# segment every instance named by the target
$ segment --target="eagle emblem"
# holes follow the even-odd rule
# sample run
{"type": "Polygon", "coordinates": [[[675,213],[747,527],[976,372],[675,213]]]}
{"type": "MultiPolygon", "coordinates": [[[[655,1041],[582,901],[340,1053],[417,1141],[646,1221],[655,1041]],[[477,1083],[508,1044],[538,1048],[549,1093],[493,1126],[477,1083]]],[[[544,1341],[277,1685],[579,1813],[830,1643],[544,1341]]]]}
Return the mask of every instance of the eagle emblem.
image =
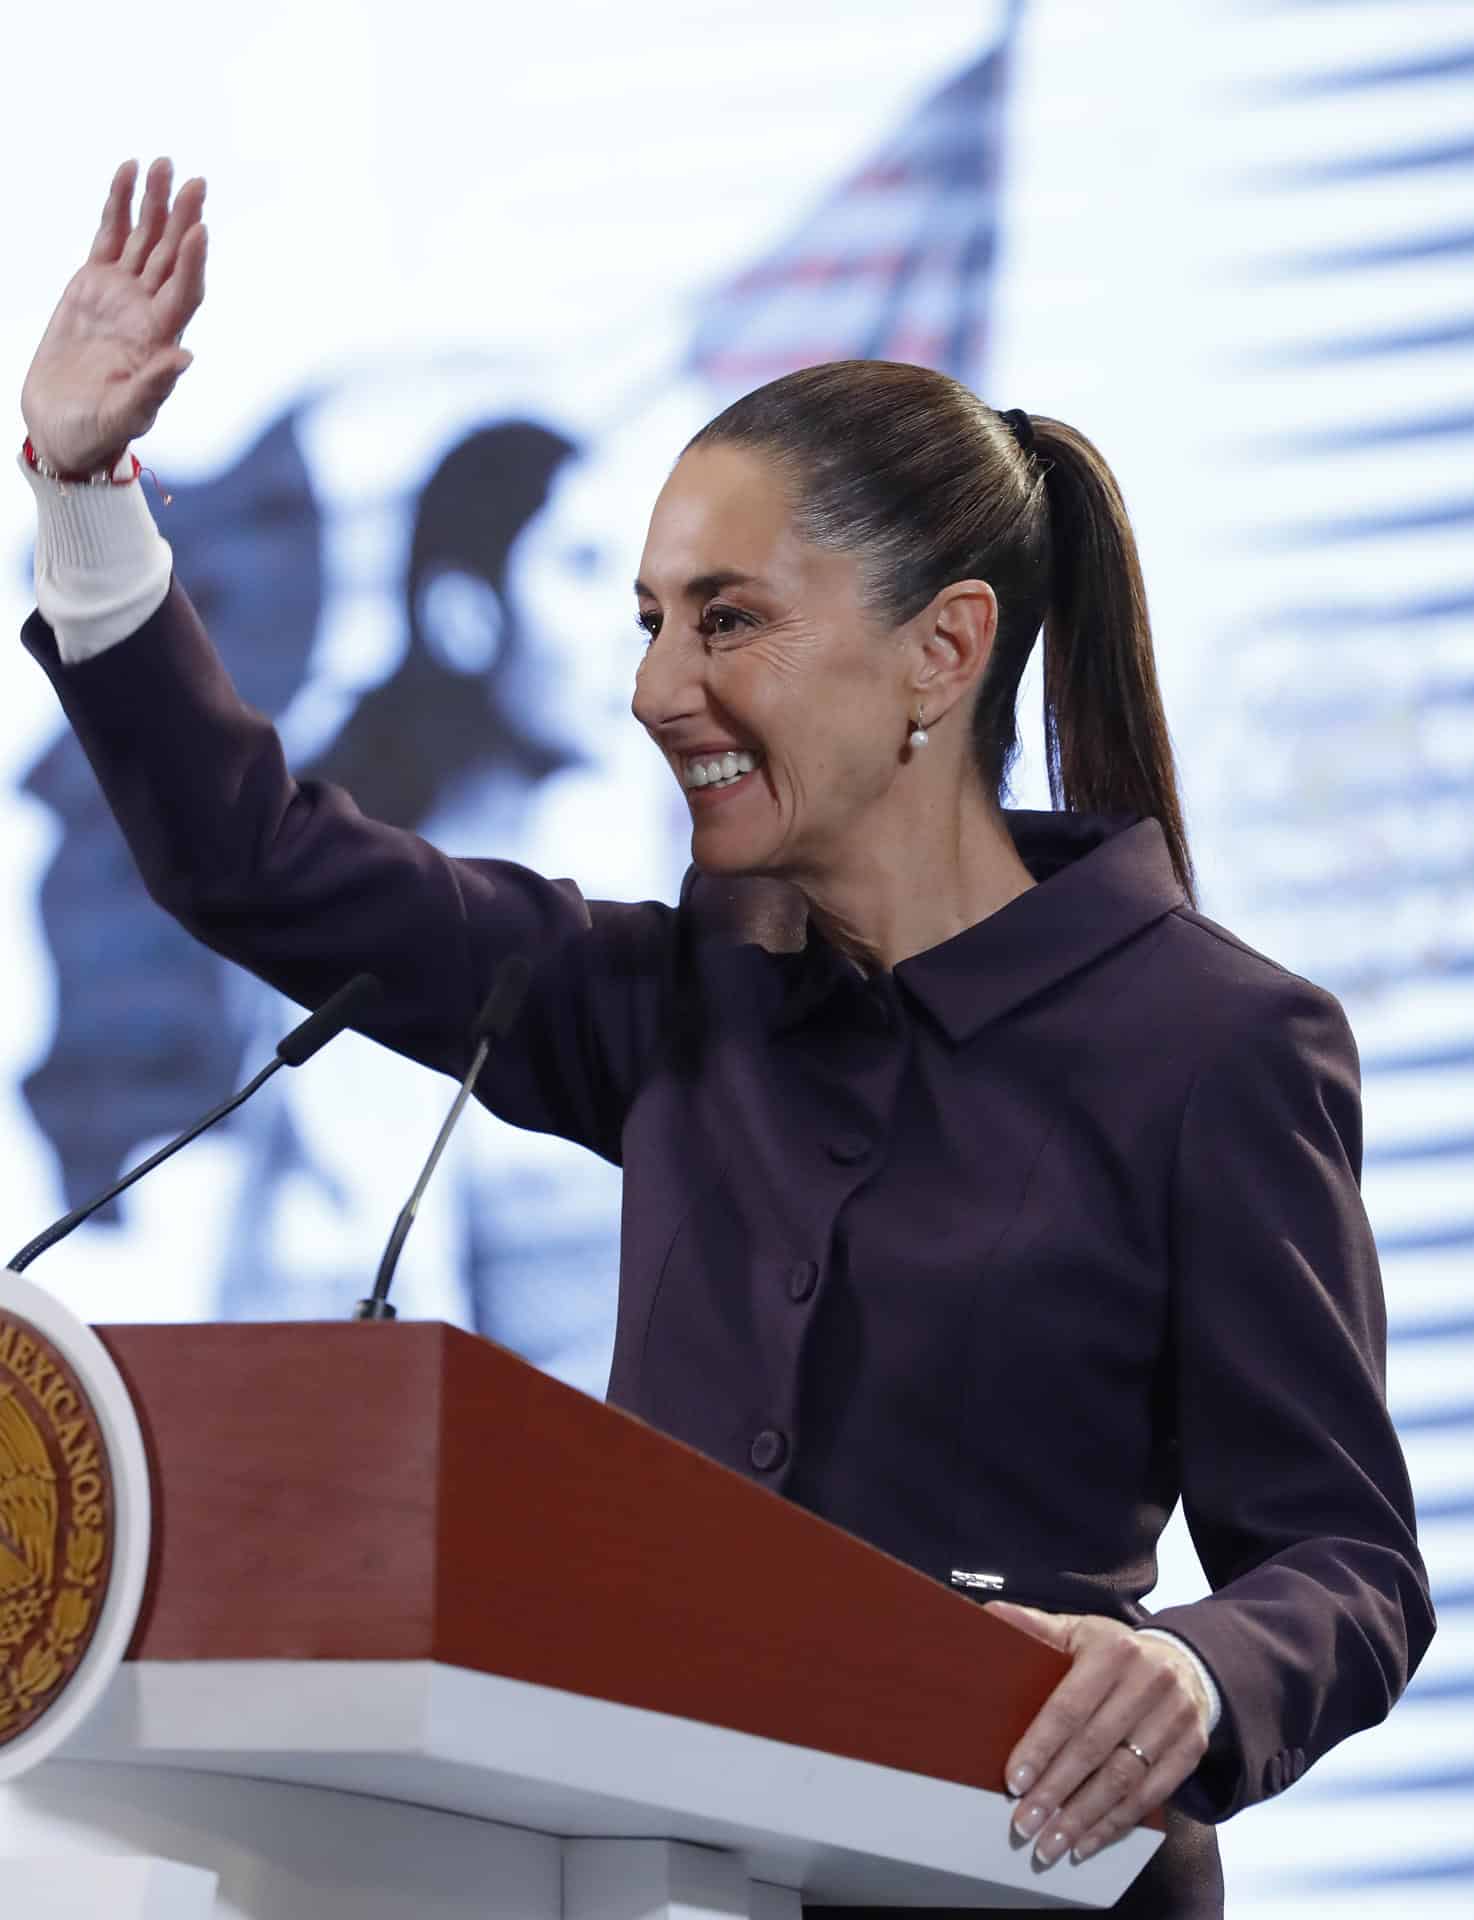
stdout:
{"type": "Polygon", "coordinates": [[[60,1353],[29,1323],[0,1313],[0,1748],[5,1746],[53,1705],[80,1663],[95,1631],[111,1565],[112,1511],[111,1475],[103,1436],[87,1395],[60,1353]]]}
{"type": "Polygon", "coordinates": [[[56,1474],[36,1426],[18,1400],[13,1385],[0,1386],[0,1603],[21,1591],[38,1586],[49,1587],[53,1578],[58,1514],[56,1474]]]}

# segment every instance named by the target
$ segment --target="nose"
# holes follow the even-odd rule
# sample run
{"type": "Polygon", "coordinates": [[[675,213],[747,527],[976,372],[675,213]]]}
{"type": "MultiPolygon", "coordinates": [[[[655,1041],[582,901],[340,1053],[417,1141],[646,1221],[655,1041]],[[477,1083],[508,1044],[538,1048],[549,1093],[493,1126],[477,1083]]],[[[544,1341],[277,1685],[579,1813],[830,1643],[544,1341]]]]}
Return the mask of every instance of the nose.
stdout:
{"type": "Polygon", "coordinates": [[[668,623],[645,648],[636,671],[631,711],[643,727],[658,741],[663,728],[700,712],[704,701],[704,689],[700,674],[700,649],[684,644],[682,635],[668,623]]]}

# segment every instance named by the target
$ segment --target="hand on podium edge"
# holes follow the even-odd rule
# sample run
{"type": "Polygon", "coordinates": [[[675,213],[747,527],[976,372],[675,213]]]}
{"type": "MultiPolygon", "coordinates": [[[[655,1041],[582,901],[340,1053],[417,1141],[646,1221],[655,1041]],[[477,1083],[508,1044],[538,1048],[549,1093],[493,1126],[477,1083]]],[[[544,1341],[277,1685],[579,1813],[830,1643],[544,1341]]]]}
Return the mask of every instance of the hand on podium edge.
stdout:
{"type": "Polygon", "coordinates": [[[991,1601],[984,1610],[1071,1656],[1072,1664],[1007,1759],[1004,1780],[1019,1804],[1011,1822],[1021,1841],[1039,1837],[1035,1855],[1041,1867],[1054,1864],[1068,1849],[1080,1860],[1123,1837],[1165,1802],[1197,1768],[1208,1747],[1210,1704],[1199,1673],[1187,1651],[1165,1640],[1144,1636],[1120,1622],[1099,1616],[1049,1612],[1009,1602],[991,1601]]]}

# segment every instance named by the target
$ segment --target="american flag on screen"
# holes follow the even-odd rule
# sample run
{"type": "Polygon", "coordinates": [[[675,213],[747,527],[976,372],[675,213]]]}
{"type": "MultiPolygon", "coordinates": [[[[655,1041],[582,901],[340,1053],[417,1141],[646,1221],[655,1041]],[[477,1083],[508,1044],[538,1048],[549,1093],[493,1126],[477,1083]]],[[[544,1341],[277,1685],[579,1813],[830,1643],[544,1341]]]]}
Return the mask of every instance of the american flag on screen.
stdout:
{"type": "Polygon", "coordinates": [[[997,41],[985,54],[924,101],[888,142],[827,197],[774,250],[711,291],[698,321],[686,368],[706,382],[720,403],[797,367],[850,357],[898,359],[934,366],[975,386],[987,346],[990,291],[998,249],[1000,181],[1009,75],[1021,5],[1010,7],[997,41]]]}

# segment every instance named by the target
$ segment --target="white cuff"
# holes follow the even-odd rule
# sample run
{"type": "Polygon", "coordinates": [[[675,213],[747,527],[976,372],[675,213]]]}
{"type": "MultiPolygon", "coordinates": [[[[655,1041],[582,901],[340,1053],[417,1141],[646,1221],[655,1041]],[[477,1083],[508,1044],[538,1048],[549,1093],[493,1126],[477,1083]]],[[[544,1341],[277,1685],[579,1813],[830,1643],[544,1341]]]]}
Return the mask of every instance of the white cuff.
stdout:
{"type": "Polygon", "coordinates": [[[77,665],[131,635],[155,612],[167,593],[173,566],[171,550],[156,528],[139,481],[123,485],[58,484],[36,473],[22,455],[19,464],[38,502],[35,586],[38,609],[55,633],[61,659],[65,665],[77,665]]]}
{"type": "Polygon", "coordinates": [[[1166,1630],[1153,1628],[1137,1630],[1145,1637],[1154,1637],[1173,1644],[1187,1654],[1194,1666],[1203,1685],[1209,1704],[1208,1733],[1212,1733],[1221,1718],[1222,1704],[1220,1692],[1211,1674],[1195,1650],[1178,1636],[1166,1630]]]}

